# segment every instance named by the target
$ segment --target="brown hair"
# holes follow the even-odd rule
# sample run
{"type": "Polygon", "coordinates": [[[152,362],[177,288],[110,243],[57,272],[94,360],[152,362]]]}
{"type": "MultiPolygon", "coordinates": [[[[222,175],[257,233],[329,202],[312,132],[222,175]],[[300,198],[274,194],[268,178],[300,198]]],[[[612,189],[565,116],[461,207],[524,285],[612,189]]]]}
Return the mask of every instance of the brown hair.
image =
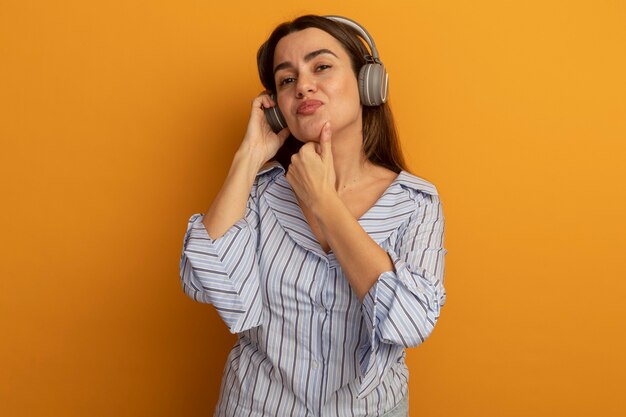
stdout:
{"type": "MultiPolygon", "coordinates": [[[[283,23],[276,27],[267,40],[260,47],[257,54],[257,63],[260,80],[266,89],[275,93],[276,88],[273,70],[274,51],[280,39],[289,34],[308,28],[318,28],[328,33],[338,40],[350,57],[353,70],[357,78],[360,69],[366,62],[366,56],[371,55],[361,40],[357,31],[346,25],[317,15],[304,15],[290,22],[283,23]]],[[[387,168],[397,173],[406,169],[393,117],[388,102],[378,106],[363,106],[363,147],[365,156],[370,162],[387,168]]],[[[274,158],[284,166],[287,166],[293,153],[297,152],[302,144],[291,135],[274,158]]]]}

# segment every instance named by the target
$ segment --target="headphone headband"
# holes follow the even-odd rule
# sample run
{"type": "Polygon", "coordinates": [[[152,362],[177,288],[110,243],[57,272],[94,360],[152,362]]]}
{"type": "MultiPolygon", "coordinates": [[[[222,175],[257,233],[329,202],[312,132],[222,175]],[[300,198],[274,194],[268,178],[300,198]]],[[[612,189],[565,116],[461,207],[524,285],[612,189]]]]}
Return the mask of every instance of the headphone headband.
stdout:
{"type": "Polygon", "coordinates": [[[380,61],[379,55],[373,39],[365,28],[353,20],[345,17],[333,15],[326,15],[325,18],[344,24],[356,30],[366,42],[370,48],[371,53],[371,57],[375,62],[379,63],[380,61]]]}

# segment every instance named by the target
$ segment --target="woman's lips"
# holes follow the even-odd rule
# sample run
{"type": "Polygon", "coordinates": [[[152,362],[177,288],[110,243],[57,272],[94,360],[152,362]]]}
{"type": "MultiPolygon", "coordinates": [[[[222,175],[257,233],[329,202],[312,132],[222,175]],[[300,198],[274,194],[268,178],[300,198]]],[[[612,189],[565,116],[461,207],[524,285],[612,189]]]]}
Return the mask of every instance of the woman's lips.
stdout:
{"type": "Polygon", "coordinates": [[[302,115],[310,115],[314,113],[323,103],[321,101],[317,100],[305,100],[297,109],[297,114],[302,115]]]}

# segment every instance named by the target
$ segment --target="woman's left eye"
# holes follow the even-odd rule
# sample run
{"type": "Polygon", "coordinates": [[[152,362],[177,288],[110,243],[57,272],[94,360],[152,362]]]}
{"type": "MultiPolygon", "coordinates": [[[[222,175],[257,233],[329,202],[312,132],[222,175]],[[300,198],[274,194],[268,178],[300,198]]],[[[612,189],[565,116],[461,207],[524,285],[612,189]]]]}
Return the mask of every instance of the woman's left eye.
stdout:
{"type": "Polygon", "coordinates": [[[321,71],[326,69],[331,68],[331,65],[321,64],[316,67],[317,72],[318,71],[321,71]]]}

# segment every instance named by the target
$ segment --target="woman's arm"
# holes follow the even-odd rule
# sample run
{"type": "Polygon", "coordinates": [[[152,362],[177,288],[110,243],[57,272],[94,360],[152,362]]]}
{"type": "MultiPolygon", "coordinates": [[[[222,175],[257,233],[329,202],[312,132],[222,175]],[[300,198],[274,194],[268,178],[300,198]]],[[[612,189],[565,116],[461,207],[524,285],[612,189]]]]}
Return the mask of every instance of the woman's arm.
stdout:
{"type": "Polygon", "coordinates": [[[395,270],[390,257],[365,231],[340,199],[337,193],[328,193],[324,203],[314,208],[313,212],[323,234],[336,257],[357,298],[362,302],[366,295],[382,273],[395,270]]]}
{"type": "Polygon", "coordinates": [[[278,135],[271,133],[260,106],[273,104],[266,95],[255,98],[246,136],[236,154],[225,182],[206,215],[194,214],[189,221],[183,244],[180,265],[180,275],[183,291],[196,301],[212,304],[232,332],[237,333],[259,326],[263,319],[263,311],[259,288],[256,248],[259,217],[256,208],[255,178],[258,170],[267,159],[271,158],[288,134],[287,128],[278,135]]]}
{"type": "Polygon", "coordinates": [[[361,302],[383,272],[393,271],[393,264],[387,253],[366,233],[340,198],[335,188],[335,175],[332,156],[330,127],[327,123],[323,128],[320,136],[319,153],[315,150],[313,142],[306,144],[294,158],[287,174],[287,179],[303,204],[312,211],[324,237],[333,251],[357,297],[361,302]]]}
{"type": "Polygon", "coordinates": [[[218,239],[240,219],[244,216],[250,191],[256,175],[263,164],[273,157],[289,135],[288,129],[284,129],[278,134],[274,134],[266,121],[262,107],[269,107],[276,105],[267,94],[262,94],[253,100],[250,118],[246,134],[239,149],[236,153],[225,181],[222,187],[204,216],[203,223],[211,239],[218,239]]]}
{"type": "Polygon", "coordinates": [[[302,204],[313,213],[324,237],[334,252],[355,294],[362,302],[361,309],[369,341],[359,358],[362,383],[358,387],[359,399],[367,396],[378,387],[395,362],[389,358],[397,358],[403,348],[416,346],[424,342],[430,335],[438,319],[441,307],[445,301],[445,290],[443,285],[444,259],[446,251],[443,247],[443,214],[438,196],[418,192],[411,201],[415,206],[396,240],[387,250],[383,250],[365,231],[343,203],[335,190],[335,179],[330,146],[330,132],[324,129],[320,138],[320,145],[317,152],[313,144],[306,144],[294,158],[288,172],[287,178],[302,204]]]}

